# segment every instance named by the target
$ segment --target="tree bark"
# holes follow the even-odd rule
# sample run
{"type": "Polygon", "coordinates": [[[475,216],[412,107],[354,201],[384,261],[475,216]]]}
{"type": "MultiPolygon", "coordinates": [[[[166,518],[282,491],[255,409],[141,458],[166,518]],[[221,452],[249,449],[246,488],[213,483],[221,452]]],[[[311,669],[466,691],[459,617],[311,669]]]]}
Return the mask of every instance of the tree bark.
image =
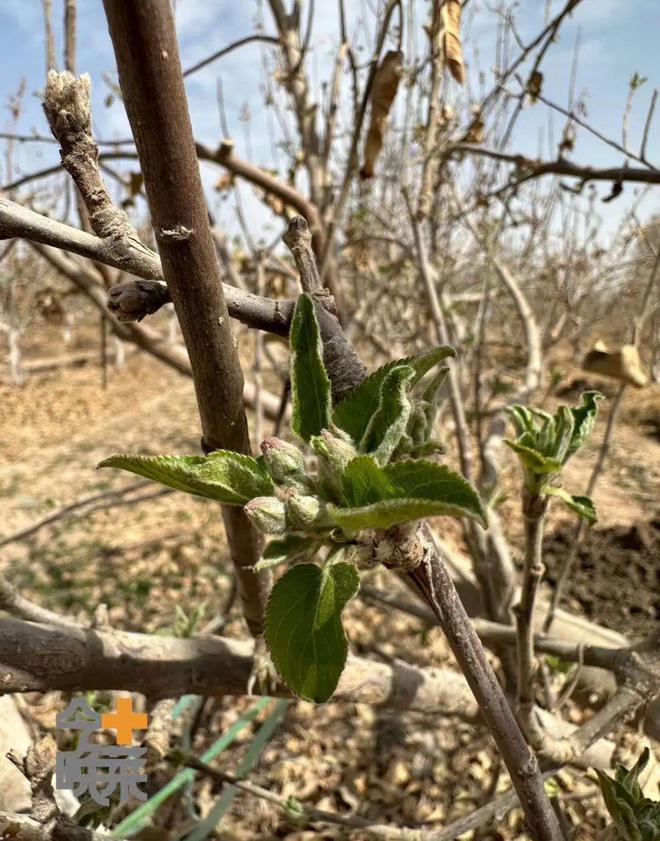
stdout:
{"type": "MultiPolygon", "coordinates": [[[[158,0],[137,0],[128,4],[103,0],[115,52],[123,98],[136,143],[162,267],[189,354],[201,420],[205,450],[224,448],[246,453],[250,450],[247,422],[243,406],[243,377],[232,333],[205,202],[185,92],[171,6],[158,0]]],[[[262,542],[241,508],[225,508],[223,514],[246,621],[254,635],[261,632],[270,576],[251,569],[260,554],[262,542]]]]}
{"type": "MultiPolygon", "coordinates": [[[[253,666],[254,643],[249,640],[234,640],[217,636],[176,638],[109,630],[96,630],[71,626],[38,624],[14,618],[0,619],[0,693],[61,690],[70,691],[121,689],[145,694],[153,701],[191,693],[203,695],[244,695],[253,666]]],[[[396,661],[389,665],[350,655],[333,700],[401,710],[415,710],[437,715],[450,715],[474,722],[479,716],[478,707],[463,677],[448,668],[423,669],[396,661]]],[[[281,684],[267,691],[286,697],[291,693],[281,684]]]]}

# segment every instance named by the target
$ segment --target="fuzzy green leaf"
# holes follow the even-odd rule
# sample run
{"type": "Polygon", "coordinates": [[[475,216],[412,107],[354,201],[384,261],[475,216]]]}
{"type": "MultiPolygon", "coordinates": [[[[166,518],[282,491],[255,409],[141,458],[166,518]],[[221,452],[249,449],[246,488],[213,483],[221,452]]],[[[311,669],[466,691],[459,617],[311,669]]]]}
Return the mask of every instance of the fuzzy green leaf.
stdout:
{"type": "Polygon", "coordinates": [[[403,523],[434,516],[470,516],[474,519],[480,519],[457,507],[450,504],[421,499],[389,499],[359,508],[331,508],[331,513],[336,523],[342,528],[348,531],[357,531],[368,528],[378,528],[385,529],[403,523]]]}
{"type": "Polygon", "coordinates": [[[596,770],[602,794],[607,808],[616,826],[622,841],[644,841],[633,809],[627,801],[621,797],[623,787],[600,770],[596,770]]]}
{"type": "Polygon", "coordinates": [[[562,464],[564,464],[568,456],[568,450],[571,443],[574,431],[574,418],[571,409],[565,406],[560,406],[557,411],[554,419],[555,423],[554,438],[550,455],[562,464]]]}
{"type": "Polygon", "coordinates": [[[428,384],[425,389],[422,396],[422,401],[425,407],[425,411],[427,422],[427,438],[432,434],[438,408],[441,389],[448,375],[449,371],[449,367],[442,367],[433,377],[428,384]]]}
{"type": "Polygon", "coordinates": [[[454,349],[446,346],[440,346],[423,353],[390,362],[374,372],[336,406],[333,417],[334,423],[348,433],[356,443],[361,441],[372,417],[379,407],[382,387],[385,379],[394,367],[408,366],[414,369],[415,375],[410,384],[412,386],[443,359],[456,356],[454,349]]]}
{"type": "Polygon", "coordinates": [[[363,453],[371,453],[379,464],[386,464],[397,446],[407,426],[411,410],[411,404],[407,396],[410,385],[415,376],[415,370],[409,366],[397,366],[391,370],[383,380],[380,400],[378,408],[371,418],[358,448],[363,453]]]}
{"type": "Polygon", "coordinates": [[[290,369],[292,412],[291,428],[296,435],[306,442],[314,435],[318,435],[323,428],[329,428],[331,413],[331,394],[330,383],[323,361],[323,351],[319,328],[312,298],[305,292],[298,297],[290,329],[290,369]]]}
{"type": "Polygon", "coordinates": [[[457,516],[469,516],[487,526],[487,519],[479,495],[469,482],[458,473],[443,465],[424,460],[404,460],[387,466],[384,470],[392,485],[394,494],[399,497],[427,499],[448,504],[465,512],[457,516]]]}
{"type": "Polygon", "coordinates": [[[327,565],[322,569],[314,564],[306,563],[293,566],[274,585],[268,601],[265,625],[265,639],[274,664],[289,688],[302,699],[319,703],[327,701],[335,690],[346,661],[348,647],[341,621],[341,614],[348,601],[358,592],[359,576],[353,564],[339,563],[327,565]]]}
{"type": "Polygon", "coordinates": [[[353,458],[346,468],[343,475],[343,494],[346,504],[352,508],[358,508],[393,497],[394,493],[391,483],[384,470],[378,466],[372,456],[365,455],[353,458]]]}
{"type": "Polygon", "coordinates": [[[208,456],[152,456],[114,455],[99,463],[98,468],[113,467],[129,471],[180,491],[234,505],[243,505],[254,497],[274,494],[273,482],[261,462],[249,456],[219,449],[208,456]]]}
{"type": "Polygon", "coordinates": [[[533,416],[529,409],[516,403],[516,405],[506,407],[506,411],[514,425],[519,435],[521,435],[526,432],[533,433],[535,428],[533,416]]]}
{"type": "Polygon", "coordinates": [[[487,525],[486,515],[478,495],[469,483],[461,476],[445,466],[422,460],[407,460],[390,464],[383,468],[379,467],[372,458],[363,456],[355,459],[349,464],[344,475],[344,495],[349,507],[345,508],[331,507],[330,513],[337,524],[346,529],[353,531],[365,528],[387,528],[393,525],[429,516],[465,516],[487,525]]]}
{"type": "Polygon", "coordinates": [[[316,539],[307,537],[300,535],[290,534],[282,538],[277,538],[270,541],[265,548],[260,559],[254,567],[256,571],[269,568],[285,561],[293,560],[308,553],[310,557],[312,553],[319,544],[316,539]]]}
{"type": "Polygon", "coordinates": [[[596,391],[586,391],[581,396],[581,402],[579,406],[570,410],[574,420],[572,437],[566,453],[564,461],[568,460],[582,445],[594,426],[597,417],[598,409],[598,402],[603,399],[603,395],[596,391]]]}
{"type": "Polygon", "coordinates": [[[504,439],[504,441],[518,456],[524,467],[534,473],[547,474],[558,472],[561,468],[562,464],[555,459],[547,457],[543,455],[535,449],[531,447],[510,439],[504,439]]]}
{"type": "Polygon", "coordinates": [[[562,488],[548,485],[544,487],[543,492],[548,495],[554,496],[561,500],[564,505],[591,524],[597,522],[597,513],[594,505],[591,499],[586,496],[576,496],[572,495],[562,488]]]}

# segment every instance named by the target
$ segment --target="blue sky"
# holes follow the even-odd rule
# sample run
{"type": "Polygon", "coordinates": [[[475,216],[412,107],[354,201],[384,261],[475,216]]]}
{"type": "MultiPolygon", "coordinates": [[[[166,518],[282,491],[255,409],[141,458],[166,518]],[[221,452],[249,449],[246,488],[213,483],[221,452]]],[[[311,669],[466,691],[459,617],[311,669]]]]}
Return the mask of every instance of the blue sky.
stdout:
{"type": "MultiPolygon", "coordinates": [[[[652,88],[660,84],[660,0],[584,0],[562,29],[561,36],[544,63],[544,94],[565,106],[575,40],[579,29],[581,46],[576,93],[586,92],[589,121],[605,134],[621,140],[621,117],[626,100],[629,77],[635,72],[649,78],[638,95],[630,123],[631,146],[637,149],[652,88]]],[[[188,79],[188,91],[193,124],[197,138],[215,145],[221,137],[216,97],[217,78],[222,79],[228,122],[240,154],[270,168],[279,161],[273,159],[274,122],[262,104],[263,68],[259,44],[244,47],[188,79]],[[250,111],[249,151],[246,144],[246,123],[240,119],[247,103],[250,111]]],[[[26,80],[25,106],[20,125],[21,131],[47,131],[37,94],[44,82],[44,45],[41,0],[0,0],[0,54],[2,58],[3,103],[17,89],[22,77],[26,80]]],[[[251,0],[242,3],[206,0],[177,0],[176,11],[182,61],[186,67],[237,38],[252,33],[258,19],[263,20],[266,32],[275,31],[267,8],[251,0]]],[[[120,101],[107,108],[104,101],[109,91],[102,74],[114,72],[114,59],[100,0],[79,0],[78,71],[91,73],[93,85],[93,112],[97,135],[107,138],[128,136],[128,125],[120,101]]],[[[318,80],[327,77],[337,34],[336,3],[319,1],[313,38],[314,52],[308,63],[318,99],[321,95],[318,80]]],[[[475,70],[475,44],[490,87],[494,45],[493,19],[482,0],[471,0],[472,13],[466,16],[469,42],[465,57],[475,70]]],[[[547,139],[548,111],[543,105],[526,110],[512,138],[511,149],[535,155],[541,130],[547,139]]],[[[616,166],[623,162],[620,154],[582,132],[572,157],[578,162],[616,166]]],[[[544,23],[545,0],[520,0],[517,16],[523,41],[538,32],[544,23]]],[[[23,172],[58,162],[56,147],[25,143],[18,150],[18,164],[23,172]]],[[[245,188],[242,194],[258,237],[271,238],[281,227],[245,188]]],[[[606,228],[613,229],[634,196],[630,185],[621,200],[600,207],[606,228]]],[[[648,157],[660,167],[660,108],[648,146],[648,157]]],[[[367,4],[362,0],[346,0],[350,29],[355,30],[367,4]]],[[[219,219],[232,231],[236,230],[232,202],[218,204],[219,219]]],[[[62,0],[52,0],[59,55],[61,51],[62,0]]],[[[660,203],[652,194],[643,205],[643,215],[660,210],[660,203]]],[[[560,115],[553,116],[554,136],[558,139],[564,122],[560,115]]],[[[205,183],[212,184],[219,171],[205,167],[205,183]]],[[[425,18],[426,2],[419,0],[418,28],[425,18]]],[[[9,123],[6,109],[0,116],[0,125],[9,123]]],[[[551,7],[553,14],[564,4],[554,0],[551,7]]],[[[610,188],[602,183],[598,191],[605,196],[610,188]]]]}

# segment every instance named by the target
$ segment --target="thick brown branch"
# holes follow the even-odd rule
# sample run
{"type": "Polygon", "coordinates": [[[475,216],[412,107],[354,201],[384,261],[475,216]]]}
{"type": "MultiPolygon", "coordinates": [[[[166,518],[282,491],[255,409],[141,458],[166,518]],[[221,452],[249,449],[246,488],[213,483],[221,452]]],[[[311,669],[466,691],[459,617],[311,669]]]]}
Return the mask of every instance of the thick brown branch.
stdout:
{"type": "MultiPolygon", "coordinates": [[[[250,443],[243,401],[243,376],[232,332],[210,226],[189,115],[171,6],[154,0],[138,0],[127,5],[105,0],[104,6],[115,53],[124,103],[135,139],[163,271],[189,355],[206,450],[221,448],[249,453],[250,443]]],[[[261,552],[262,540],[241,508],[225,507],[223,515],[245,618],[253,634],[261,633],[270,576],[267,570],[256,574],[253,567],[261,552]]]]}
{"type": "MultiPolygon", "coordinates": [[[[191,693],[203,695],[244,695],[253,664],[253,642],[213,636],[181,639],[113,631],[54,627],[9,618],[0,620],[0,684],[2,693],[55,690],[118,689],[140,692],[155,700],[191,693]]],[[[448,669],[422,669],[397,662],[389,665],[350,656],[333,700],[361,703],[401,710],[415,710],[476,720],[479,710],[462,676],[448,669]]],[[[278,694],[288,696],[285,687],[280,686],[278,694]]]]}

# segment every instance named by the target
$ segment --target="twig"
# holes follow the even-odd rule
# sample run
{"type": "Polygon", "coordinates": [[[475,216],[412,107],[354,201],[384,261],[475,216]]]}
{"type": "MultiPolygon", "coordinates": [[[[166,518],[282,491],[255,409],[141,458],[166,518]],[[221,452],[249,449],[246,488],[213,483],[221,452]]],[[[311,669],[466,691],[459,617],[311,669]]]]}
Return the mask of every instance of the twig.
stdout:
{"type": "MultiPolygon", "coordinates": [[[[436,287],[419,223],[407,192],[403,192],[413,233],[420,275],[424,284],[439,343],[449,345],[449,335],[446,320],[436,287]]],[[[469,435],[456,367],[450,360],[448,378],[450,387],[451,403],[462,473],[468,480],[472,473],[472,463],[470,441],[469,435]]]]}
{"type": "Polygon", "coordinates": [[[194,757],[186,757],[185,765],[198,771],[221,785],[231,785],[240,790],[276,805],[298,823],[318,823],[336,825],[361,830],[372,836],[397,841],[421,841],[428,837],[425,831],[380,824],[355,815],[344,815],[334,812],[330,812],[302,802],[294,798],[287,798],[263,787],[216,769],[194,757]]]}
{"type": "Polygon", "coordinates": [[[279,39],[273,36],[257,33],[252,35],[244,37],[233,42],[227,46],[184,70],[182,75],[185,77],[189,76],[240,47],[253,42],[261,42],[277,46],[279,46],[279,39]]]}
{"type": "Polygon", "coordinates": [[[392,14],[399,4],[400,0],[387,0],[383,10],[382,17],[373,51],[370,60],[368,73],[359,107],[356,114],[346,166],[343,176],[340,191],[332,209],[332,217],[327,228],[327,238],[324,255],[321,262],[320,275],[324,278],[330,263],[331,251],[336,230],[348,198],[351,184],[357,168],[358,158],[358,149],[371,91],[378,66],[378,61],[386,39],[392,14]]]}
{"type": "MultiPolygon", "coordinates": [[[[108,499],[110,500],[93,504],[89,501],[95,497],[89,498],[87,502],[78,502],[65,507],[22,530],[0,540],[0,547],[16,541],[23,540],[55,522],[72,515],[80,508],[86,509],[76,516],[83,517],[113,508],[136,505],[142,502],[150,501],[175,492],[171,489],[161,487],[147,493],[127,499],[123,498],[129,493],[130,489],[98,495],[98,500],[108,499]],[[119,494],[120,499],[112,499],[119,494]]],[[[137,483],[132,489],[151,486],[150,482],[137,483]]]]}
{"type": "MultiPolygon", "coordinates": [[[[468,216],[464,214],[461,218],[477,243],[481,247],[502,283],[511,297],[523,328],[527,350],[527,363],[525,381],[525,390],[516,398],[527,402],[540,385],[542,376],[542,359],[541,342],[538,327],[534,313],[518,282],[508,267],[498,258],[493,249],[482,237],[468,216]]],[[[453,189],[453,197],[457,204],[459,211],[464,213],[465,207],[457,192],[453,189]]]]}
{"type": "MultiPolygon", "coordinates": [[[[549,608],[542,627],[543,633],[549,632],[562,599],[586,530],[586,525],[584,519],[579,519],[575,527],[569,547],[562,561],[558,574],[554,590],[552,594],[549,608]]],[[[611,406],[609,415],[597,459],[589,479],[586,491],[586,496],[591,496],[604,467],[610,447],[613,430],[627,387],[626,383],[621,383],[611,406]]]]}
{"type": "Polygon", "coordinates": [[[53,612],[34,603],[21,596],[16,587],[3,577],[0,577],[0,609],[31,622],[36,622],[48,625],[60,626],[66,628],[81,628],[80,623],[66,616],[53,612]]]}
{"type": "MultiPolygon", "coordinates": [[[[103,239],[47,217],[0,197],[0,239],[19,237],[32,242],[65,250],[114,267],[148,280],[161,281],[163,276],[159,256],[135,241],[126,242],[126,249],[117,249],[114,241],[103,239]]],[[[293,301],[278,301],[253,295],[224,283],[222,286],[231,316],[249,325],[282,335],[288,334],[288,327],[293,309],[293,301]]],[[[116,293],[112,296],[123,315],[128,315],[128,310],[134,307],[136,294],[130,285],[120,284],[119,288],[122,294],[116,293]],[[130,306],[123,308],[121,298],[124,292],[130,299],[130,306]]],[[[157,299],[167,304],[172,298],[166,288],[159,287],[150,291],[147,298],[150,303],[157,299]]],[[[67,264],[72,271],[79,272],[80,268],[69,260],[67,264]]],[[[133,314],[139,318],[148,313],[139,310],[133,314]]],[[[141,286],[142,293],[149,287],[141,286]]],[[[60,259],[60,268],[65,265],[60,259]]]]}
{"type": "MultiPolygon", "coordinates": [[[[601,669],[608,669],[613,671],[618,668],[621,656],[630,651],[630,647],[611,647],[581,642],[576,642],[547,636],[542,633],[535,633],[534,638],[535,649],[540,652],[553,655],[569,661],[601,669]]],[[[360,589],[361,596],[374,601],[382,603],[434,625],[438,624],[437,617],[427,605],[413,601],[405,597],[387,592],[363,583],[360,589]]],[[[486,642],[512,645],[516,643],[517,633],[514,627],[476,617],[470,620],[479,637],[486,642]]]]}
{"type": "Polygon", "coordinates": [[[43,9],[45,32],[46,60],[46,73],[56,68],[55,40],[52,25],[52,0],[43,0],[43,9]]]}
{"type": "Polygon", "coordinates": [[[431,555],[428,560],[409,574],[437,616],[453,652],[473,692],[507,769],[522,805],[531,836],[539,841],[562,841],[558,823],[545,792],[537,760],[525,740],[455,589],[447,568],[440,557],[431,555]]]}
{"type": "Polygon", "coordinates": [[[658,172],[657,168],[646,160],[644,160],[638,155],[595,129],[576,114],[574,110],[568,110],[544,97],[541,93],[537,93],[536,98],[552,109],[561,113],[611,147],[622,153],[627,157],[637,161],[645,166],[651,171],[658,172]]]}
{"type": "Polygon", "coordinates": [[[646,150],[650,129],[652,122],[658,97],[658,90],[656,87],[653,91],[643,130],[643,135],[640,150],[640,159],[646,162],[646,150]]]}
{"type": "Polygon", "coordinates": [[[321,254],[325,246],[324,230],[318,210],[313,203],[309,201],[297,190],[266,171],[236,156],[233,141],[226,138],[215,151],[202,143],[196,142],[196,151],[200,160],[206,160],[217,163],[226,168],[235,175],[248,181],[281,199],[287,205],[293,208],[307,219],[310,226],[315,253],[321,254]]]}
{"type": "Polygon", "coordinates": [[[561,158],[553,161],[544,161],[517,154],[468,143],[457,143],[450,146],[449,153],[467,154],[485,157],[504,162],[513,164],[518,175],[503,186],[494,190],[492,195],[499,195],[506,190],[514,189],[530,180],[547,175],[560,175],[577,178],[583,182],[596,181],[624,181],[653,184],[660,183],[660,171],[631,167],[618,167],[598,168],[587,165],[580,165],[561,158]]]}
{"type": "Polygon", "coordinates": [[[514,609],[517,626],[518,675],[517,684],[518,712],[528,737],[537,742],[541,736],[534,720],[534,650],[533,619],[536,596],[544,571],[542,555],[544,517],[547,509],[547,498],[530,491],[525,487],[523,491],[522,513],[525,527],[525,552],[522,587],[520,599],[514,609]]]}
{"type": "Polygon", "coordinates": [[[584,644],[577,644],[578,659],[574,673],[571,678],[567,682],[560,694],[549,708],[552,710],[561,708],[570,698],[577,687],[578,686],[584,663],[584,644]]]}
{"type": "Polygon", "coordinates": [[[115,206],[110,197],[98,167],[98,149],[92,135],[90,103],[91,81],[87,73],[77,78],[66,70],[62,73],[49,71],[43,107],[52,132],[60,144],[62,164],[72,177],[86,206],[92,228],[99,238],[121,242],[134,240],[139,242],[137,234],[125,213],[115,206]]]}

